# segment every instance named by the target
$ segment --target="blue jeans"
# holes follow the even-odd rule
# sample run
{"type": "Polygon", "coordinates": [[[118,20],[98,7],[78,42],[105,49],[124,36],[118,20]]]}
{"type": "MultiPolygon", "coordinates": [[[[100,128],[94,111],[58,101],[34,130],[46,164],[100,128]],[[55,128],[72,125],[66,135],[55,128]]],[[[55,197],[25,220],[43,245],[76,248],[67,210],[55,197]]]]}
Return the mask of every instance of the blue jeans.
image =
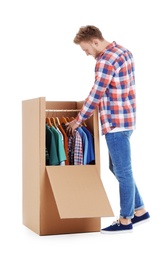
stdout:
{"type": "Polygon", "coordinates": [[[120,205],[120,217],[123,218],[129,219],[133,218],[136,209],[140,209],[144,207],[143,201],[140,195],[134,179],[133,176],[131,161],[130,137],[133,131],[131,130],[129,131],[115,132],[111,133],[107,133],[105,136],[109,152],[110,168],[110,169],[113,173],[117,179],[119,183],[120,205]]]}

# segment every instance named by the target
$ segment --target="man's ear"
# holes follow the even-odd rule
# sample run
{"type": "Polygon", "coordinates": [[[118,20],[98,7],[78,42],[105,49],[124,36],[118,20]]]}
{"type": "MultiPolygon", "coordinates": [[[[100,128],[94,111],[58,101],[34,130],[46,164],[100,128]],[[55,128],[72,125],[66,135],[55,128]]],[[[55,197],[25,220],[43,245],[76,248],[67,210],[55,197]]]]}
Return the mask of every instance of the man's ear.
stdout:
{"type": "Polygon", "coordinates": [[[99,43],[99,40],[95,38],[96,39],[92,39],[92,41],[91,45],[94,47],[98,47],[99,43]]]}

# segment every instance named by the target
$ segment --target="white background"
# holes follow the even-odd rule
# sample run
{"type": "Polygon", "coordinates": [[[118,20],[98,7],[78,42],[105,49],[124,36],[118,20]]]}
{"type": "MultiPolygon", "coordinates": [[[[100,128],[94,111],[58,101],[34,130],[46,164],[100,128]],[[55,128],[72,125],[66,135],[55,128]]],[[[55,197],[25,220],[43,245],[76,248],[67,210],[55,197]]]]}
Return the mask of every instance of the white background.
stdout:
{"type": "MultiPolygon", "coordinates": [[[[103,259],[147,259],[151,256],[154,259],[163,259],[164,255],[162,246],[163,234],[163,213],[163,149],[164,145],[163,138],[163,63],[164,59],[163,50],[163,27],[164,21],[162,0],[144,0],[140,1],[120,0],[115,1],[107,0],[84,1],[68,0],[53,1],[47,0],[22,0],[18,1],[0,0],[0,87],[1,91],[0,108],[0,118],[1,122],[0,133],[1,160],[0,189],[0,232],[1,240],[0,259],[91,259],[95,257],[103,259]],[[22,121],[22,100],[45,96],[47,100],[59,101],[70,100],[84,100],[89,92],[94,80],[94,69],[95,61],[92,57],[88,57],[73,43],[73,39],[80,26],[92,24],[100,28],[105,38],[110,42],[114,41],[128,48],[134,54],[136,68],[137,108],[137,128],[132,137],[132,152],[133,166],[135,178],[147,208],[151,215],[151,222],[135,228],[133,234],[117,235],[111,236],[98,233],[62,235],[40,237],[22,225],[22,121]]],[[[119,213],[118,184],[108,169],[108,157],[104,137],[101,137],[101,176],[116,217],[119,213]]],[[[102,227],[112,224],[113,219],[108,218],[102,218],[102,227]]]]}

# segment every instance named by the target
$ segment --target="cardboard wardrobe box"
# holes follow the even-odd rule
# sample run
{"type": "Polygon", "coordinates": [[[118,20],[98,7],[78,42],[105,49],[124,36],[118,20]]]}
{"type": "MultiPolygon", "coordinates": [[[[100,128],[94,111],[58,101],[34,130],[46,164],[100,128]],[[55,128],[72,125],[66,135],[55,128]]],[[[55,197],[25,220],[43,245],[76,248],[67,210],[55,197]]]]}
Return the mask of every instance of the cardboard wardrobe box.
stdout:
{"type": "Polygon", "coordinates": [[[69,116],[76,116],[77,112],[82,106],[83,102],[46,101],[45,96],[33,99],[22,101],[22,176],[22,192],[23,224],[30,229],[39,235],[49,235],[88,232],[96,232],[100,231],[101,226],[101,217],[106,217],[113,216],[113,212],[102,183],[100,176],[100,153],[99,144],[98,113],[96,110],[91,118],[86,121],[88,127],[92,130],[94,138],[95,161],[95,165],[76,165],[54,166],[46,166],[45,161],[45,122],[47,114],[49,117],[56,116],[59,118],[65,113],[69,116]]]}

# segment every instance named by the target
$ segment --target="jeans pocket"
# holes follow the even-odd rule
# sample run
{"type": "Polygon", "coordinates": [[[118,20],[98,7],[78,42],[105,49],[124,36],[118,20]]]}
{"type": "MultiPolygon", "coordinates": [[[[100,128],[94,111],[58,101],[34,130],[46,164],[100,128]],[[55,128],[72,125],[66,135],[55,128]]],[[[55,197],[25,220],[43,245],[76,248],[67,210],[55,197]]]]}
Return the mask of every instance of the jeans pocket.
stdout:
{"type": "Polygon", "coordinates": [[[130,138],[131,134],[132,136],[133,130],[129,130],[127,131],[122,131],[121,133],[127,137],[130,138]]]}

